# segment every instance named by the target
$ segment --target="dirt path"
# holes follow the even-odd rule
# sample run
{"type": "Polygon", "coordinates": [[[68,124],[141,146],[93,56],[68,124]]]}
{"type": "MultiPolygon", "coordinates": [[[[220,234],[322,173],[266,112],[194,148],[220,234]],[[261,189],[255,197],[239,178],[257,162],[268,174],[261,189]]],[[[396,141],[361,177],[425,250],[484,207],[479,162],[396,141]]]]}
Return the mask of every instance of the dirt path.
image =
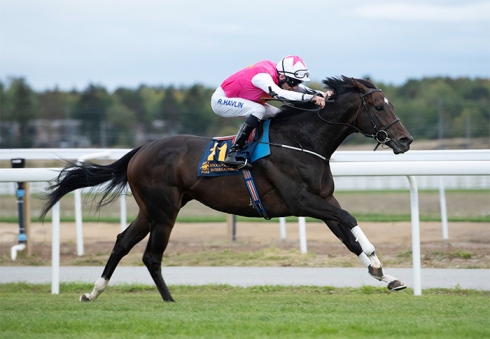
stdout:
{"type": "MultiPolygon", "coordinates": [[[[200,240],[202,247],[211,242],[226,241],[230,239],[226,223],[177,223],[172,233],[171,241],[183,241],[200,240]]],[[[411,222],[386,222],[384,223],[361,223],[362,228],[373,244],[394,243],[407,246],[412,244],[411,222]]],[[[280,236],[279,229],[279,223],[249,222],[237,222],[237,240],[266,244],[279,240],[280,236]]],[[[461,242],[490,243],[490,224],[484,223],[451,222],[449,226],[449,238],[451,242],[461,242]]],[[[119,224],[109,223],[83,223],[83,229],[84,243],[96,242],[115,241],[115,237],[121,230],[119,224]]],[[[306,231],[308,240],[319,241],[327,243],[337,243],[338,241],[323,223],[307,223],[306,231]]],[[[420,227],[420,237],[422,243],[433,242],[440,242],[442,238],[442,227],[440,222],[421,222],[420,227]]],[[[51,243],[51,223],[32,223],[31,228],[32,241],[39,243],[51,243]]],[[[18,231],[18,225],[13,223],[0,223],[0,244],[16,242],[18,231]]],[[[61,242],[76,242],[76,229],[74,223],[62,223],[60,236],[61,242]]],[[[298,223],[289,222],[286,227],[288,240],[295,241],[299,239],[298,223]]]]}
{"type": "MultiPolygon", "coordinates": [[[[279,223],[249,222],[238,222],[237,227],[237,240],[233,243],[226,223],[179,223],[175,226],[166,253],[178,259],[179,255],[200,254],[205,257],[210,253],[225,253],[230,250],[235,254],[262,251],[272,247],[291,257],[288,265],[325,266],[359,266],[359,261],[333,235],[322,223],[308,223],[306,228],[308,253],[315,254],[307,258],[298,254],[299,250],[299,235],[297,223],[287,223],[287,236],[285,241],[280,240],[279,223]]],[[[449,224],[449,243],[442,243],[442,230],[440,222],[421,222],[420,231],[423,267],[445,267],[490,268],[490,225],[486,223],[476,223],[454,222],[449,224]]],[[[76,231],[74,223],[62,223],[60,236],[62,244],[61,253],[62,265],[85,264],[103,265],[108,257],[120,228],[120,224],[104,223],[84,223],[83,228],[85,259],[76,256],[76,231]]],[[[362,223],[361,227],[382,256],[384,262],[388,262],[391,267],[411,267],[411,222],[391,222],[389,223],[362,223]]],[[[48,265],[51,258],[51,224],[32,223],[31,228],[31,235],[33,258],[26,258],[11,262],[10,257],[10,247],[17,243],[18,225],[9,223],[0,223],[0,265],[48,265]]],[[[126,263],[130,265],[140,264],[146,241],[145,239],[132,250],[126,263]]],[[[275,263],[266,263],[263,265],[285,265],[282,260],[275,263]]],[[[199,258],[200,265],[210,265],[206,260],[199,258]]],[[[256,261],[248,265],[257,265],[256,261]]],[[[172,264],[179,265],[179,260],[172,264]]],[[[190,264],[184,260],[183,265],[190,264]]]]}

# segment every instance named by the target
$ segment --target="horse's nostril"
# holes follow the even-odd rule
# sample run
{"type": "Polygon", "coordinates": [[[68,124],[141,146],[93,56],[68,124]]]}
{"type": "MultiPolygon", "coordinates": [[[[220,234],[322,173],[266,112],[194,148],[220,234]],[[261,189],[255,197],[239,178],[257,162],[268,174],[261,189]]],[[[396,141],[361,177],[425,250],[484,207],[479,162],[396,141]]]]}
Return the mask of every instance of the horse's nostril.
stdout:
{"type": "Polygon", "coordinates": [[[413,142],[413,138],[410,136],[408,137],[404,137],[399,139],[400,143],[404,145],[409,145],[413,142]]]}

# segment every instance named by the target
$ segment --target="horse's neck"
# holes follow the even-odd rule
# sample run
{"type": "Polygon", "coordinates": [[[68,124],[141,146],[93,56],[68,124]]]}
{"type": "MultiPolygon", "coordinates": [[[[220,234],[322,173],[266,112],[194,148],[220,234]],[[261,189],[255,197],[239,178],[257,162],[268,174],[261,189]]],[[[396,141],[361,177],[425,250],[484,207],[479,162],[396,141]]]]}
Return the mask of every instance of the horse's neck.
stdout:
{"type": "MultiPolygon", "coordinates": [[[[328,123],[319,118],[317,112],[304,112],[293,115],[289,115],[286,119],[274,118],[275,122],[271,128],[271,132],[276,141],[271,141],[282,143],[290,146],[303,148],[307,150],[313,151],[329,159],[330,157],[352,131],[347,127],[328,123]]],[[[327,120],[331,119],[337,121],[341,120],[331,118],[335,112],[332,112],[325,115],[327,120]]],[[[325,113],[322,113],[322,118],[325,113]]]]}
{"type": "Polygon", "coordinates": [[[323,139],[327,140],[327,145],[325,148],[329,158],[345,140],[350,134],[354,133],[354,129],[350,126],[354,125],[359,107],[359,103],[346,97],[342,97],[337,99],[336,105],[327,106],[320,112],[321,118],[317,115],[317,119],[314,125],[321,129],[321,134],[323,139]]]}

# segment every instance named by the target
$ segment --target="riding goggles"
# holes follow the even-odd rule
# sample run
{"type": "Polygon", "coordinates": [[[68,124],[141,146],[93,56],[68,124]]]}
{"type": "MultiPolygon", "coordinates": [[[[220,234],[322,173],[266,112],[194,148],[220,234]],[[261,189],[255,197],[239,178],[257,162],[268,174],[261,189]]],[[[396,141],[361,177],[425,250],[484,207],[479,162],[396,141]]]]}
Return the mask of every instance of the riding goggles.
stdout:
{"type": "Polygon", "coordinates": [[[302,81],[300,80],[288,77],[286,77],[286,83],[291,87],[295,87],[302,83],[302,81]]]}
{"type": "Polygon", "coordinates": [[[283,71],[284,75],[288,74],[292,74],[296,79],[299,79],[308,78],[310,74],[308,70],[306,69],[299,69],[301,70],[297,70],[293,73],[294,72],[283,71]]]}
{"type": "Polygon", "coordinates": [[[304,78],[308,78],[309,76],[310,75],[308,70],[306,69],[302,69],[298,70],[293,73],[295,77],[295,78],[300,79],[304,78]]]}

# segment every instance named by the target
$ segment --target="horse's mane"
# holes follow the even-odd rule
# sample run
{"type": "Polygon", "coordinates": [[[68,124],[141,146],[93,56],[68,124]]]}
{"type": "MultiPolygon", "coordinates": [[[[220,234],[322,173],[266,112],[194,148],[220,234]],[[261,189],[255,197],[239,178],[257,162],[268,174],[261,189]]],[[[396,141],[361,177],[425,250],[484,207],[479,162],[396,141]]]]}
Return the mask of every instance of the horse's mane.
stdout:
{"type": "Polygon", "coordinates": [[[281,111],[282,111],[280,115],[282,117],[286,116],[290,114],[297,114],[300,112],[305,112],[305,110],[312,110],[316,109],[317,106],[312,102],[302,102],[300,103],[296,103],[293,105],[284,105],[281,107],[281,111]]]}
{"type": "MultiPolygon", "coordinates": [[[[332,98],[334,101],[337,96],[350,92],[358,91],[357,87],[354,86],[353,80],[359,82],[368,88],[377,88],[370,80],[356,79],[350,77],[342,76],[340,77],[329,77],[322,81],[326,88],[333,90],[334,94],[332,98]]],[[[297,114],[305,110],[317,108],[312,102],[297,104],[293,106],[285,105],[281,107],[282,113],[279,115],[284,118],[291,114],[297,114]]]]}
{"type": "Polygon", "coordinates": [[[354,85],[353,80],[354,80],[362,84],[368,88],[377,88],[370,80],[356,79],[344,76],[340,77],[330,77],[323,80],[323,84],[328,88],[334,91],[334,97],[348,92],[355,91],[359,91],[354,85]]]}

